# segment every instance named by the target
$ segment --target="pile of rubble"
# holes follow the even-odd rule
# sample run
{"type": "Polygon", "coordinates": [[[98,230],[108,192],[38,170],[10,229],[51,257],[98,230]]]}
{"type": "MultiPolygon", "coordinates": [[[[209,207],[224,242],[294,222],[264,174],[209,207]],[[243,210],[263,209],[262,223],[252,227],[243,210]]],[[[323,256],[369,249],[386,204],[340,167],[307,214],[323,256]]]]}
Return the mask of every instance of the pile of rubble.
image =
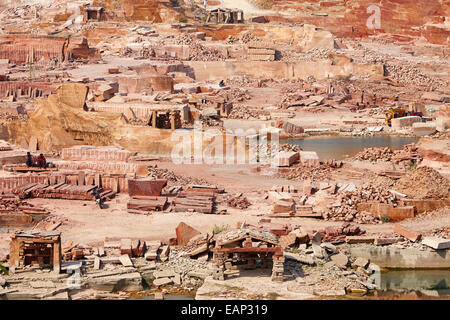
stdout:
{"type": "Polygon", "coordinates": [[[229,116],[227,117],[230,119],[243,119],[247,120],[250,119],[259,119],[261,116],[269,118],[270,117],[270,113],[266,111],[257,111],[250,109],[246,106],[240,105],[234,105],[232,110],[229,116]]]}
{"type": "Polygon", "coordinates": [[[367,160],[372,161],[374,162],[379,160],[384,161],[391,161],[392,157],[393,157],[394,153],[389,147],[382,147],[378,148],[376,147],[374,148],[365,148],[360,152],[353,157],[353,160],[367,160]]]}
{"type": "MultiPolygon", "coordinates": [[[[360,63],[376,63],[384,65],[387,75],[395,81],[408,85],[423,87],[429,87],[431,86],[436,88],[441,87],[445,87],[449,84],[437,78],[433,78],[425,74],[418,68],[418,64],[409,61],[401,60],[395,57],[380,51],[374,51],[360,44],[355,46],[363,50],[363,55],[358,56],[356,55],[352,56],[355,62],[360,63]]],[[[352,42],[352,46],[356,45],[352,42]]]]}
{"type": "Polygon", "coordinates": [[[0,198],[0,213],[4,213],[17,212],[33,214],[34,213],[49,213],[46,209],[34,206],[20,199],[19,197],[11,195],[12,196],[6,195],[2,195],[0,198]]]}
{"type": "MultiPolygon", "coordinates": [[[[93,247],[77,243],[75,244],[71,241],[69,241],[63,246],[62,251],[62,257],[64,261],[75,261],[94,255],[94,253],[96,254],[93,247]]],[[[103,253],[101,256],[105,255],[104,250],[103,253]]]]}
{"type": "Polygon", "coordinates": [[[228,206],[240,209],[247,209],[251,204],[249,200],[244,196],[241,194],[239,194],[227,200],[227,202],[228,206]]]}
{"type": "Polygon", "coordinates": [[[399,199],[396,195],[385,189],[381,189],[370,185],[366,185],[358,188],[354,191],[350,192],[339,192],[337,201],[329,206],[329,211],[323,214],[324,219],[336,221],[345,221],[349,222],[353,221],[361,223],[381,223],[378,217],[366,212],[358,212],[357,206],[361,203],[365,203],[369,201],[374,201],[380,203],[391,204],[396,206],[399,199]]]}
{"type": "Polygon", "coordinates": [[[298,152],[302,151],[301,147],[299,145],[287,144],[280,144],[280,151],[293,152],[298,152]]]}
{"type": "Polygon", "coordinates": [[[347,236],[360,236],[366,233],[366,230],[361,230],[358,226],[348,223],[344,223],[341,227],[327,227],[323,229],[318,231],[321,234],[323,242],[339,242],[344,241],[347,236]]]}
{"type": "MultiPolygon", "coordinates": [[[[33,229],[38,230],[52,231],[56,230],[59,226],[61,226],[64,221],[59,217],[50,215],[44,219],[38,222],[33,228],[33,229]]],[[[69,219],[65,219],[66,222],[69,219]]]]}
{"type": "Polygon", "coordinates": [[[355,160],[366,160],[374,162],[379,161],[391,161],[397,164],[402,163],[406,164],[406,163],[411,161],[417,163],[418,163],[423,159],[418,153],[418,147],[414,144],[404,145],[402,150],[393,150],[388,147],[384,147],[366,148],[362,151],[355,155],[352,159],[355,160]]]}
{"type": "Polygon", "coordinates": [[[204,46],[197,42],[194,42],[189,45],[189,49],[190,53],[189,60],[194,61],[224,61],[226,58],[223,54],[216,49],[210,49],[204,46]]]}
{"type": "Polygon", "coordinates": [[[278,105],[278,106],[282,108],[286,108],[290,106],[296,102],[302,100],[311,94],[297,87],[285,87],[281,88],[282,98],[278,105]]]}
{"type": "Polygon", "coordinates": [[[202,185],[209,184],[205,180],[198,178],[177,175],[171,171],[167,169],[158,168],[157,166],[148,166],[149,178],[158,179],[164,179],[168,180],[168,186],[178,185],[183,186],[194,184],[198,185],[202,185]]]}
{"type": "Polygon", "coordinates": [[[384,189],[386,190],[392,188],[395,182],[395,180],[391,178],[384,176],[374,175],[376,176],[368,176],[365,184],[363,185],[369,185],[375,188],[380,190],[384,189]]]}
{"type": "Polygon", "coordinates": [[[422,87],[432,87],[437,88],[445,86],[448,84],[435,78],[432,78],[422,72],[422,71],[410,62],[407,66],[398,64],[388,63],[385,66],[387,74],[394,80],[404,84],[417,86],[422,87]]]}
{"type": "Polygon", "coordinates": [[[421,162],[423,159],[418,152],[418,147],[414,144],[404,145],[403,149],[395,151],[395,155],[392,157],[392,161],[397,164],[403,164],[403,166],[407,166],[409,164],[413,163],[417,164],[421,162]]]}
{"type": "Polygon", "coordinates": [[[272,0],[249,0],[249,2],[255,6],[260,9],[265,9],[267,10],[272,9],[273,4],[274,6],[274,1],[272,0]]]}
{"type": "Polygon", "coordinates": [[[433,134],[429,136],[430,138],[438,140],[449,140],[450,138],[450,132],[448,129],[447,131],[441,132],[437,131],[433,134]]]}
{"type": "MultiPolygon", "coordinates": [[[[213,272],[211,271],[213,267],[212,262],[205,261],[207,259],[192,259],[184,256],[184,252],[182,252],[172,249],[169,256],[169,260],[165,262],[163,266],[159,267],[163,270],[176,270],[176,273],[180,275],[180,280],[178,283],[176,275],[173,280],[174,285],[180,285],[180,284],[184,287],[188,287],[192,286],[197,287],[203,283],[203,279],[210,275],[213,272]]],[[[154,274],[155,278],[159,273],[154,274]]],[[[209,257],[206,254],[205,258],[209,257]]]]}
{"type": "Polygon", "coordinates": [[[188,243],[181,248],[179,252],[179,256],[194,258],[198,258],[199,256],[204,254],[208,252],[211,247],[212,249],[214,238],[213,239],[214,233],[209,234],[199,234],[191,238],[188,243]]]}
{"type": "Polygon", "coordinates": [[[138,126],[148,126],[148,121],[147,121],[140,119],[128,119],[128,123],[131,125],[138,126]]]}
{"type": "Polygon", "coordinates": [[[317,167],[305,167],[300,165],[298,166],[291,167],[291,170],[287,173],[281,172],[277,174],[281,177],[284,177],[289,180],[310,180],[308,179],[319,181],[324,181],[329,180],[332,173],[333,169],[330,165],[322,164],[317,167]]]}
{"type": "Polygon", "coordinates": [[[0,123],[6,123],[16,121],[20,122],[24,122],[28,121],[28,115],[26,114],[18,114],[4,113],[0,113],[0,123]]]}
{"type": "Polygon", "coordinates": [[[335,49],[321,48],[313,48],[305,53],[308,57],[320,59],[326,59],[330,57],[330,55],[334,54],[336,51],[335,49]]]}
{"type": "Polygon", "coordinates": [[[254,83],[254,80],[249,78],[247,75],[235,75],[237,76],[233,76],[231,79],[227,80],[227,85],[231,86],[232,87],[238,87],[240,88],[249,86],[254,83]]]}
{"type": "Polygon", "coordinates": [[[252,99],[248,92],[249,91],[241,88],[232,88],[228,90],[223,90],[218,94],[225,99],[225,101],[232,102],[241,102],[252,99]]]}
{"type": "Polygon", "coordinates": [[[446,226],[445,227],[437,228],[432,230],[426,234],[426,236],[431,237],[435,237],[447,239],[450,239],[450,227],[446,226]]]}
{"type": "Polygon", "coordinates": [[[42,5],[38,4],[34,4],[36,5],[31,5],[15,6],[14,8],[10,8],[2,12],[2,18],[7,17],[11,19],[14,18],[20,18],[25,20],[32,19],[39,16],[39,13],[42,8],[42,5]]]}
{"type": "Polygon", "coordinates": [[[182,34],[182,35],[176,38],[175,43],[178,45],[189,45],[193,43],[194,41],[194,39],[188,34],[182,34]]]}
{"type": "Polygon", "coordinates": [[[259,41],[261,41],[262,40],[256,37],[252,34],[248,32],[244,32],[238,37],[231,36],[231,35],[226,38],[225,42],[228,44],[236,44],[241,43],[246,44],[250,42],[259,41]]]}
{"type": "Polygon", "coordinates": [[[280,60],[288,62],[309,61],[314,61],[321,60],[329,58],[329,55],[335,53],[336,51],[335,49],[321,48],[314,48],[306,52],[299,52],[288,47],[288,48],[280,50],[280,60]]]}
{"type": "Polygon", "coordinates": [[[201,120],[203,129],[204,128],[216,128],[220,130],[224,130],[223,125],[224,124],[223,120],[212,118],[214,117],[202,117],[201,120]]]}
{"type": "Polygon", "coordinates": [[[449,195],[450,185],[450,181],[435,170],[429,167],[424,166],[417,169],[400,178],[394,185],[396,190],[416,199],[447,199],[449,195]]]}

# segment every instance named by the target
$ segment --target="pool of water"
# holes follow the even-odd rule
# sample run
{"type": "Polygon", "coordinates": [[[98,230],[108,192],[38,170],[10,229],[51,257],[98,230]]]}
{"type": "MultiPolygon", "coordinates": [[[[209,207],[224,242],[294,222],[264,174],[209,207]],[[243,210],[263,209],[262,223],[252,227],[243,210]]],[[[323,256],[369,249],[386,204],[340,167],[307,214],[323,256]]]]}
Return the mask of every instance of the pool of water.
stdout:
{"type": "Polygon", "coordinates": [[[342,160],[348,157],[352,157],[365,148],[374,147],[389,147],[393,149],[401,149],[404,145],[419,141],[418,138],[410,137],[388,136],[355,137],[354,137],[319,136],[321,137],[310,137],[302,139],[297,139],[287,140],[286,142],[293,145],[298,145],[305,151],[315,151],[321,160],[331,159],[342,160]]]}
{"type": "Polygon", "coordinates": [[[391,271],[381,273],[381,291],[419,291],[434,296],[450,296],[450,270],[389,270],[391,271]]]}
{"type": "Polygon", "coordinates": [[[391,270],[381,273],[380,284],[380,289],[375,291],[370,291],[367,293],[349,293],[344,296],[340,296],[332,297],[324,296],[317,298],[320,300],[406,300],[450,300],[450,269],[443,270],[391,270]]]}

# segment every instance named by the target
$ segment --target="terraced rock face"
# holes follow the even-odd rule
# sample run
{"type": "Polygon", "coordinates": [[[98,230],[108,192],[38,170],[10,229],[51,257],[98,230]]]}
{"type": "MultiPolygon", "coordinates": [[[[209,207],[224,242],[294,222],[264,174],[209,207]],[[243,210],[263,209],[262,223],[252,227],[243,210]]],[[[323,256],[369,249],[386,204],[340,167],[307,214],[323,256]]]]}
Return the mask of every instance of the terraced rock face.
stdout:
{"type": "Polygon", "coordinates": [[[294,1],[279,0],[275,2],[271,9],[279,14],[266,17],[266,21],[277,21],[281,19],[287,22],[309,23],[326,28],[338,37],[357,37],[380,33],[389,33],[394,37],[400,40],[421,36],[425,37],[429,42],[437,44],[448,44],[450,37],[450,27],[445,22],[450,13],[449,1],[429,0],[421,0],[417,1],[409,0],[392,0],[382,1],[375,4],[379,9],[379,26],[369,17],[375,17],[377,9],[373,9],[374,2],[370,0],[350,0],[322,1],[318,0],[312,1],[294,1]],[[378,27],[376,29],[368,28],[367,24],[378,27]]]}
{"type": "Polygon", "coordinates": [[[0,59],[8,59],[10,63],[23,64],[30,60],[37,62],[42,60],[49,61],[56,59],[60,61],[65,61],[71,57],[75,59],[86,59],[99,57],[95,49],[90,48],[87,39],[82,37],[74,37],[72,38],[60,36],[51,36],[24,34],[5,34],[0,36],[0,59]]]}

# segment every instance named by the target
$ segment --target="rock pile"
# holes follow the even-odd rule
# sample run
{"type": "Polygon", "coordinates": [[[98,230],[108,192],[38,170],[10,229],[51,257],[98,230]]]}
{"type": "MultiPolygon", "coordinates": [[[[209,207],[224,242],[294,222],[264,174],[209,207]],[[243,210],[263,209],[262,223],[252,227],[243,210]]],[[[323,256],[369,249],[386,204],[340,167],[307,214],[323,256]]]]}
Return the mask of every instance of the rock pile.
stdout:
{"type": "Polygon", "coordinates": [[[39,4],[34,4],[32,5],[14,6],[14,8],[10,8],[2,12],[2,15],[11,19],[14,18],[19,18],[28,20],[29,19],[34,19],[36,14],[38,16],[43,6],[39,4]]]}
{"type": "Polygon", "coordinates": [[[228,90],[222,90],[219,94],[219,96],[223,97],[227,102],[241,102],[252,99],[248,92],[249,91],[244,89],[238,88],[232,88],[228,90]]]}
{"type": "Polygon", "coordinates": [[[169,260],[159,267],[162,270],[166,270],[171,269],[175,270],[177,274],[179,274],[181,279],[180,283],[184,286],[194,285],[201,284],[203,279],[212,274],[212,263],[201,259],[192,259],[184,257],[182,252],[172,249],[169,256],[169,260]]]}
{"type": "Polygon", "coordinates": [[[244,196],[241,194],[238,195],[233,197],[227,200],[227,202],[228,206],[240,209],[247,209],[251,204],[249,200],[244,196]]]}
{"type": "Polygon", "coordinates": [[[6,123],[15,121],[24,122],[28,121],[28,115],[26,114],[17,114],[4,113],[0,113],[0,123],[6,123]]]}
{"type": "Polygon", "coordinates": [[[19,213],[17,212],[28,213],[48,213],[45,209],[38,207],[32,205],[27,202],[22,200],[15,196],[2,195],[1,197],[0,195],[0,212],[12,212],[19,213]]]}
{"type": "Polygon", "coordinates": [[[93,247],[77,243],[75,244],[70,241],[66,243],[62,249],[62,257],[64,261],[74,261],[82,259],[88,256],[90,256],[94,254],[94,249],[93,247]]]}
{"type": "Polygon", "coordinates": [[[408,165],[420,163],[423,159],[418,152],[418,148],[415,144],[411,144],[409,145],[405,145],[402,150],[399,150],[395,151],[395,155],[393,156],[391,161],[395,163],[396,164],[400,164],[404,166],[406,168],[408,168],[408,165]]]}
{"type": "Polygon", "coordinates": [[[442,140],[450,139],[450,131],[446,131],[442,132],[436,131],[437,132],[431,135],[430,136],[431,139],[442,140]]]}
{"type": "Polygon", "coordinates": [[[386,71],[392,79],[401,83],[422,87],[430,87],[430,86],[438,88],[448,84],[435,78],[432,78],[425,74],[418,68],[413,64],[411,63],[407,65],[395,64],[391,62],[385,65],[386,71]]]}
{"type": "Polygon", "coordinates": [[[365,160],[375,162],[379,160],[384,161],[391,161],[397,163],[413,160],[417,162],[421,161],[422,159],[417,152],[418,148],[415,144],[405,145],[402,150],[392,150],[388,147],[365,148],[351,159],[356,160],[365,160]]]}
{"type": "Polygon", "coordinates": [[[248,32],[244,32],[238,37],[231,36],[231,35],[227,37],[226,42],[226,43],[231,44],[236,44],[241,43],[246,44],[250,42],[259,41],[261,41],[262,40],[256,37],[252,34],[248,32]]]}
{"type": "Polygon", "coordinates": [[[285,144],[280,144],[280,149],[281,151],[294,152],[298,152],[302,151],[301,147],[299,145],[285,144]]]}
{"type": "Polygon", "coordinates": [[[234,105],[232,110],[229,116],[227,117],[230,119],[257,119],[261,116],[269,117],[271,113],[262,111],[256,111],[248,108],[248,107],[241,105],[234,105]]]}
{"type": "Polygon", "coordinates": [[[431,86],[436,88],[441,87],[446,87],[449,83],[425,74],[420,69],[418,63],[412,62],[408,62],[402,59],[398,59],[395,57],[380,51],[375,51],[366,47],[362,48],[361,44],[358,49],[363,49],[363,55],[359,56],[353,56],[354,61],[358,63],[377,63],[385,65],[386,74],[392,79],[403,84],[421,87],[429,87],[431,86]]]}
{"type": "Polygon", "coordinates": [[[217,119],[210,117],[202,117],[201,122],[202,120],[202,125],[203,127],[223,129],[223,120],[217,119]]]}
{"type": "Polygon", "coordinates": [[[180,176],[167,169],[158,168],[155,166],[148,166],[149,177],[155,179],[164,179],[168,180],[168,186],[170,187],[174,185],[178,185],[183,186],[195,184],[196,185],[209,185],[206,181],[202,179],[185,176],[180,176]]]}
{"type": "Polygon", "coordinates": [[[324,164],[319,165],[321,166],[310,168],[312,167],[305,167],[300,165],[292,167],[291,166],[291,170],[287,173],[281,172],[277,174],[281,177],[284,177],[290,180],[305,180],[326,181],[330,179],[330,175],[332,174],[333,170],[331,166],[324,164]]]}
{"type": "Polygon", "coordinates": [[[194,61],[224,61],[226,58],[222,53],[215,49],[211,49],[204,46],[197,42],[194,42],[189,45],[189,49],[190,53],[189,60],[194,61]]]}
{"type": "Polygon", "coordinates": [[[175,43],[178,45],[189,45],[193,43],[194,41],[194,39],[188,34],[182,34],[182,35],[176,38],[175,43]]]}
{"type": "Polygon", "coordinates": [[[365,230],[361,230],[358,226],[348,223],[344,223],[341,227],[327,227],[323,229],[318,231],[322,237],[322,242],[336,242],[345,240],[345,236],[359,236],[365,234],[366,232],[365,230]]]}
{"type": "Polygon", "coordinates": [[[255,6],[260,9],[271,9],[274,4],[274,1],[272,0],[250,0],[249,2],[255,6]]]}
{"type": "Polygon", "coordinates": [[[444,227],[438,228],[431,230],[428,234],[427,232],[426,236],[431,237],[435,237],[447,239],[450,239],[450,227],[446,226],[444,227]]]}
{"type": "Polygon", "coordinates": [[[397,191],[404,193],[413,198],[420,199],[447,199],[450,191],[450,181],[435,170],[429,167],[424,166],[417,169],[399,179],[394,186],[397,191]]]}
{"type": "Polygon", "coordinates": [[[398,200],[397,196],[385,189],[381,189],[374,186],[367,185],[358,188],[352,192],[339,192],[337,201],[333,204],[329,206],[329,211],[323,214],[324,219],[336,221],[345,221],[349,222],[353,221],[361,223],[380,223],[379,218],[368,213],[364,212],[358,212],[357,208],[358,204],[371,201],[388,204],[397,205],[398,200]]]}
{"type": "Polygon", "coordinates": [[[386,147],[383,147],[379,148],[366,148],[364,149],[353,157],[354,160],[367,160],[372,161],[374,162],[379,160],[386,161],[391,161],[392,157],[393,157],[394,153],[390,148],[386,147]]]}
{"type": "MultiPolygon", "coordinates": [[[[64,222],[62,218],[55,216],[51,215],[37,223],[32,229],[41,230],[51,231],[55,230],[64,222]]],[[[69,219],[65,219],[66,222],[69,219]]]]}
{"type": "Polygon", "coordinates": [[[179,256],[190,257],[192,258],[197,256],[202,253],[207,253],[209,250],[210,245],[212,245],[213,237],[213,233],[210,234],[201,234],[196,236],[189,240],[189,241],[186,245],[181,248],[179,252],[179,256]]]}
{"type": "Polygon", "coordinates": [[[286,88],[282,88],[281,90],[282,94],[282,98],[279,103],[278,106],[282,108],[286,108],[294,104],[295,102],[300,101],[308,97],[311,93],[306,92],[303,90],[296,87],[288,87],[286,88]]]}

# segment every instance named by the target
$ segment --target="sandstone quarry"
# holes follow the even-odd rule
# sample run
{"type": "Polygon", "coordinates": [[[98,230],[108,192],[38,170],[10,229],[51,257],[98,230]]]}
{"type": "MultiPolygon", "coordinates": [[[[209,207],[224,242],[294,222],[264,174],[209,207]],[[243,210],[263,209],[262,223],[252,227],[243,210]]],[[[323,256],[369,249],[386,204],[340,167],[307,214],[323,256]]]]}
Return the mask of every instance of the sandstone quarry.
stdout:
{"type": "MultiPolygon", "coordinates": [[[[187,299],[204,300],[273,300],[326,300],[448,299],[450,222],[450,4],[448,0],[386,0],[375,2],[364,0],[214,0],[94,0],[80,1],[56,0],[0,1],[0,299],[76,300],[187,299]]],[[[151,308],[164,307],[165,317],[176,318],[176,308],[166,308],[161,300],[151,308]]]]}

